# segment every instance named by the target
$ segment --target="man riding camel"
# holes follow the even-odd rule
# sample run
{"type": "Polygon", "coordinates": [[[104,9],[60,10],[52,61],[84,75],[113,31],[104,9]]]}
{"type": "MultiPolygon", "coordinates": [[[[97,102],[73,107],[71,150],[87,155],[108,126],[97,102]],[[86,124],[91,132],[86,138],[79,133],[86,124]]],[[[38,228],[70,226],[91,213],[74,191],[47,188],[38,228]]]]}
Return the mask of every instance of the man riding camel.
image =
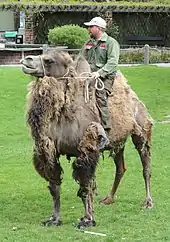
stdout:
{"type": "Polygon", "coordinates": [[[83,55],[90,65],[92,72],[92,78],[96,79],[100,78],[104,84],[104,90],[96,90],[96,95],[97,105],[100,113],[102,124],[108,134],[111,127],[111,121],[109,113],[108,104],[108,96],[111,92],[112,87],[117,70],[117,67],[119,59],[120,47],[117,41],[113,38],[107,35],[106,31],[106,21],[100,17],[95,17],[89,22],[84,23],[88,28],[90,39],[85,43],[80,52],[81,55],[83,55]]]}

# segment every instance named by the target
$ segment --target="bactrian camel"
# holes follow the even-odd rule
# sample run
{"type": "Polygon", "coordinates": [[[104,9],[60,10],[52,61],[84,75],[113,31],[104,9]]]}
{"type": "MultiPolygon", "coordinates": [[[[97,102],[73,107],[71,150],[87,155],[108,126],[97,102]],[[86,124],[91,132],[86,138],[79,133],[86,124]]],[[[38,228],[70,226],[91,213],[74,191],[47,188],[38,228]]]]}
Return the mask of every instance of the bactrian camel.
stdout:
{"type": "Polygon", "coordinates": [[[64,154],[68,159],[75,157],[72,165],[73,169],[73,177],[79,184],[78,196],[81,198],[84,205],[85,213],[79,222],[78,227],[95,225],[93,210],[93,200],[95,189],[95,171],[101,151],[108,149],[114,160],[116,167],[116,172],[114,182],[111,191],[105,198],[100,201],[103,204],[112,204],[115,200],[116,192],[121,179],[125,171],[124,150],[127,137],[131,136],[133,142],[139,154],[143,168],[143,175],[145,183],[146,193],[146,197],[144,203],[144,208],[151,208],[153,204],[150,192],[150,179],[151,175],[150,158],[152,123],[152,119],[145,106],[139,99],[135,93],[128,84],[122,73],[118,72],[114,81],[112,92],[108,99],[108,103],[112,122],[112,127],[108,139],[102,126],[98,109],[96,106],[95,95],[96,82],[90,76],[90,68],[87,62],[80,56],[74,61],[66,51],[59,51],[50,51],[45,54],[38,56],[27,56],[22,61],[22,68],[25,73],[36,77],[36,79],[29,84],[29,91],[27,97],[27,122],[30,128],[32,137],[34,142],[33,161],[36,170],[49,184],[49,189],[53,199],[53,215],[43,222],[45,226],[61,224],[60,213],[60,187],[62,180],[62,169],[59,157],[64,154]]]}

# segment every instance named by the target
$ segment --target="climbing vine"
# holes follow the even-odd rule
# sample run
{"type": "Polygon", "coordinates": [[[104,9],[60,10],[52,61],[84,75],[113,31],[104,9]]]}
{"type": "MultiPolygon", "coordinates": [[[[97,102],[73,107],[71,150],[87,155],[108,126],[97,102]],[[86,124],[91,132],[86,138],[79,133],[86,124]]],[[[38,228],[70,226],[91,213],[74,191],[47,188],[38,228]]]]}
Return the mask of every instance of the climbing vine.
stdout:
{"type": "Polygon", "coordinates": [[[98,4],[117,5],[136,6],[155,6],[159,4],[160,5],[169,5],[170,7],[170,1],[168,0],[113,0],[115,1],[107,0],[29,0],[29,2],[28,4],[28,0],[6,0],[5,2],[1,1],[0,5],[13,5],[17,4],[17,7],[27,10],[28,10],[28,6],[33,5],[39,5],[39,6],[36,7],[40,7],[40,5],[53,5],[58,4],[64,5],[71,4],[91,4],[89,5],[98,4]]]}
{"type": "MultiPolygon", "coordinates": [[[[78,24],[82,27],[84,22],[97,15],[101,16],[101,14],[108,12],[113,13],[113,23],[108,30],[108,33],[114,37],[116,37],[121,44],[126,44],[124,41],[125,36],[133,35],[150,36],[148,35],[157,36],[163,36],[167,46],[170,46],[170,32],[169,28],[170,22],[170,0],[126,0],[128,1],[117,0],[113,1],[109,0],[104,1],[100,0],[77,0],[29,0],[29,4],[27,0],[15,0],[11,1],[5,1],[0,3],[0,10],[12,10],[19,14],[20,11],[25,12],[27,18],[33,18],[33,26],[26,26],[26,28],[30,29],[34,28],[35,39],[36,43],[44,43],[48,42],[48,35],[49,29],[66,24],[78,24]]],[[[32,24],[32,21],[27,21],[27,24],[32,24]]],[[[18,18],[16,17],[16,23],[18,18]]]]}

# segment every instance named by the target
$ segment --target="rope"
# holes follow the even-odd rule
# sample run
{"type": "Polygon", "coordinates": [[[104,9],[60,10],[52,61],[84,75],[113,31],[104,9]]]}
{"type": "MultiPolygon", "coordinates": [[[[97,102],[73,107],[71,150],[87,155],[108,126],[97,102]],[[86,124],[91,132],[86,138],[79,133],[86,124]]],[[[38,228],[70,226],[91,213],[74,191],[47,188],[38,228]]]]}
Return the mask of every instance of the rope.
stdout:
{"type": "MultiPolygon", "coordinates": [[[[82,72],[79,77],[75,77],[77,78],[81,78],[79,79],[85,78],[85,81],[83,80],[85,83],[84,95],[85,97],[85,103],[88,103],[89,101],[89,82],[90,84],[89,80],[91,79],[94,80],[93,76],[92,78],[92,73],[88,72],[82,72]]],[[[104,85],[103,81],[99,78],[95,79],[95,89],[100,91],[104,89],[104,85]]],[[[68,78],[72,78],[69,76],[67,76],[70,70],[69,71],[69,67],[66,72],[62,77],[58,77],[57,79],[68,78]]],[[[41,61],[42,69],[43,67],[44,76],[46,76],[45,68],[43,62],[42,58],[43,57],[39,56],[41,61]]]]}
{"type": "Polygon", "coordinates": [[[84,91],[85,103],[88,103],[89,101],[89,80],[91,73],[87,72],[82,72],[80,75],[80,77],[84,75],[84,74],[88,76],[85,76],[86,80],[85,78],[85,87],[84,91]]]}
{"type": "MultiPolygon", "coordinates": [[[[88,72],[82,72],[79,77],[75,77],[80,79],[85,78],[85,81],[83,80],[85,82],[84,95],[85,99],[85,103],[88,103],[89,101],[89,82],[90,84],[89,80],[91,79],[93,80],[94,78],[92,77],[92,73],[88,72]]],[[[104,89],[104,85],[103,81],[100,78],[96,78],[98,79],[95,79],[95,89],[100,91],[104,89]]],[[[65,74],[64,76],[57,78],[58,79],[66,78],[70,78],[69,76],[65,76],[69,73],[69,68],[68,70],[65,74]]]]}
{"type": "Polygon", "coordinates": [[[63,76],[64,77],[66,77],[67,74],[68,76],[69,70],[70,72],[69,68],[68,68],[66,72],[63,76]]]}
{"type": "Polygon", "coordinates": [[[85,103],[88,103],[89,101],[89,79],[85,79],[85,86],[84,93],[85,99],[85,103]]]}
{"type": "MultiPolygon", "coordinates": [[[[99,90],[99,91],[104,89],[104,84],[102,80],[100,79],[102,78],[98,78],[96,79],[95,80],[95,89],[98,90],[99,90]]],[[[83,77],[94,79],[92,76],[92,73],[87,72],[83,72],[79,75],[81,76],[77,78],[81,78],[82,75],[86,74],[89,76],[85,76],[83,77]]]]}
{"type": "MultiPolygon", "coordinates": [[[[85,98],[85,103],[88,103],[89,101],[89,79],[94,79],[92,76],[92,73],[86,72],[84,72],[79,75],[81,76],[85,75],[84,74],[89,76],[84,76],[86,77],[85,82],[85,88],[84,92],[85,90],[84,94],[85,98]]],[[[104,85],[103,81],[99,78],[95,79],[95,88],[95,89],[100,91],[104,89],[104,85]]]]}
{"type": "Polygon", "coordinates": [[[43,72],[44,76],[46,76],[46,73],[44,65],[43,60],[41,55],[39,55],[40,60],[42,67],[44,74],[43,72]]]}
{"type": "Polygon", "coordinates": [[[99,90],[100,91],[104,89],[104,82],[99,78],[97,78],[95,84],[96,91],[97,90],[99,90]]]}

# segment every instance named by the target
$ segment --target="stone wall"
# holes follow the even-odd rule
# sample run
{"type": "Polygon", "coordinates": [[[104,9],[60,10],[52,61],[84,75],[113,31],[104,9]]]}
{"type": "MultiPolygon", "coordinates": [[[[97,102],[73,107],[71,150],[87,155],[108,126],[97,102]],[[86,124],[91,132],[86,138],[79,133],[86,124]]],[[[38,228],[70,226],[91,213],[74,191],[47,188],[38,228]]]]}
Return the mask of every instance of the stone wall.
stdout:
{"type": "Polygon", "coordinates": [[[1,48],[0,53],[0,65],[16,65],[20,64],[21,59],[25,57],[25,56],[32,55],[37,55],[42,54],[42,50],[23,51],[20,50],[16,51],[7,49],[9,50],[2,50],[1,48]]]}

